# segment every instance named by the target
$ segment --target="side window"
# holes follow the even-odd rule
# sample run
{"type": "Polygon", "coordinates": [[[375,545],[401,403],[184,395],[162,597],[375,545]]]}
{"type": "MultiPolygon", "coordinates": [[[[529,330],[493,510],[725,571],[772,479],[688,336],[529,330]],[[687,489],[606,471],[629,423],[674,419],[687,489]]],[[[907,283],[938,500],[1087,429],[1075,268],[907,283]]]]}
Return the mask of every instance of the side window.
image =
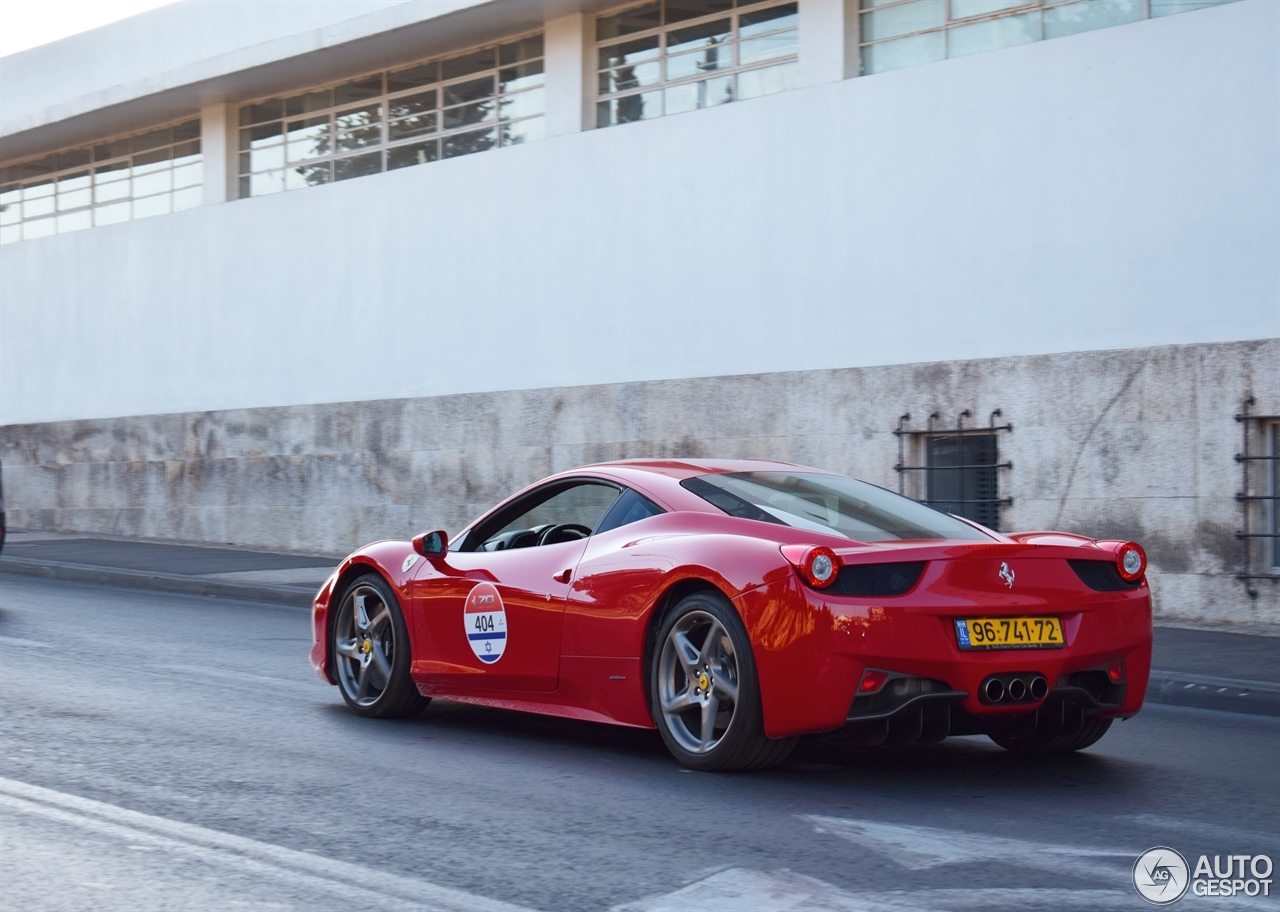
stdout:
{"type": "Polygon", "coordinates": [[[595,529],[597,535],[664,512],[661,508],[633,490],[628,489],[616,501],[608,511],[595,529]]]}
{"type": "Polygon", "coordinates": [[[588,537],[619,496],[619,488],[601,482],[583,482],[566,486],[551,486],[549,490],[538,492],[513,507],[519,514],[514,516],[507,512],[491,520],[470,535],[465,550],[497,551],[569,541],[588,537]]]}

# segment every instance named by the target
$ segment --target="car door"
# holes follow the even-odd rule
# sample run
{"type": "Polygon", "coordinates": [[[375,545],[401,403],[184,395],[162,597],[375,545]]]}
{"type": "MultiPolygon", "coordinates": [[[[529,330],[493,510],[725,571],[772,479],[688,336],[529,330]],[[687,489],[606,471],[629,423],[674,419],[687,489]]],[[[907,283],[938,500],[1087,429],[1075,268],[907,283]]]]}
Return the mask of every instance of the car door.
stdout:
{"type": "Polygon", "coordinates": [[[587,545],[587,538],[619,493],[619,488],[599,481],[578,479],[549,484],[496,511],[442,557],[428,560],[412,586],[417,631],[413,677],[429,693],[460,689],[550,691],[557,687],[564,611],[573,573],[587,545]]]}

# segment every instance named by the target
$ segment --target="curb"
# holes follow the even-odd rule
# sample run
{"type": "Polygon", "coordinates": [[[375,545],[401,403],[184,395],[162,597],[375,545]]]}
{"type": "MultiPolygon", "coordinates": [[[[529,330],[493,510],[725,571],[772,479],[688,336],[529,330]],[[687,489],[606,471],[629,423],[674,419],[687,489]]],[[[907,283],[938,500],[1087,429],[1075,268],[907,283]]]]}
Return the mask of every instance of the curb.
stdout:
{"type": "Polygon", "coordinates": [[[272,603],[297,607],[310,607],[315,594],[313,589],[294,586],[235,582],[147,571],[136,571],[89,565],[31,559],[0,558],[0,572],[72,581],[86,582],[155,591],[161,591],[272,603]]]}
{"type": "Polygon", "coordinates": [[[1253,715],[1280,717],[1280,683],[1241,680],[1204,675],[1152,669],[1146,696],[1146,702],[1253,715]]]}

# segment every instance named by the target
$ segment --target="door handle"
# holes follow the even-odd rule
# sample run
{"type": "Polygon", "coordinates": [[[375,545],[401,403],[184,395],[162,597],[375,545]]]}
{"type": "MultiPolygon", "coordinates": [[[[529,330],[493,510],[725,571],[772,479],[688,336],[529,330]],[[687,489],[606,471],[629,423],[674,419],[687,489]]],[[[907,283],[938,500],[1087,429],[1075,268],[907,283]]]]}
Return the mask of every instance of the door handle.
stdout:
{"type": "Polygon", "coordinates": [[[572,568],[566,568],[565,570],[553,575],[553,579],[558,582],[566,584],[570,581],[572,574],[572,568]]]}

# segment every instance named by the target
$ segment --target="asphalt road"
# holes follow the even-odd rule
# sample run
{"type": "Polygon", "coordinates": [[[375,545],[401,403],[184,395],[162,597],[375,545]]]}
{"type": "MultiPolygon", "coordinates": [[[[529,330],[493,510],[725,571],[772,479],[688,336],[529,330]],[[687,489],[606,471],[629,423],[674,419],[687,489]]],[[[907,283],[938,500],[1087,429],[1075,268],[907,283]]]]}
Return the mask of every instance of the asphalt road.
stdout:
{"type": "MultiPolygon", "coordinates": [[[[1084,753],[1051,760],[1008,755],[983,738],[961,738],[928,748],[871,750],[842,755],[808,747],[781,770],[745,776],[685,772],[668,757],[655,734],[437,702],[417,721],[383,722],[355,718],[307,666],[308,617],[296,608],[145,592],[5,575],[0,590],[0,910],[193,910],[484,909],[773,912],[779,910],[1011,909],[1090,910],[1151,908],[1132,891],[1130,872],[1137,853],[1156,845],[1172,846],[1187,856],[1265,853],[1280,861],[1280,720],[1153,705],[1084,753]]],[[[1278,900],[1188,897],[1178,907],[1276,909],[1278,900]]]]}

